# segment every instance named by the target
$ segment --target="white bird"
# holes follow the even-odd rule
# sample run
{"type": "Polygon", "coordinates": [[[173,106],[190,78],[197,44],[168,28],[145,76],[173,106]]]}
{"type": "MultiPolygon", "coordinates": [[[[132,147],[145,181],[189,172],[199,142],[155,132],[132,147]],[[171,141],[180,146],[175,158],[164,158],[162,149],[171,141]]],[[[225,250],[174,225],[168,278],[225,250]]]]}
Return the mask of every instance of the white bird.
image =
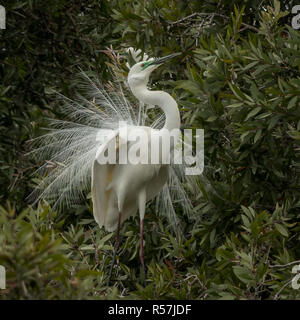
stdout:
{"type": "MultiPolygon", "coordinates": [[[[120,226],[122,222],[135,213],[138,208],[140,219],[140,250],[139,254],[141,263],[145,274],[145,270],[143,252],[143,224],[145,213],[146,202],[154,198],[161,190],[166,183],[168,176],[168,165],[164,164],[100,164],[95,159],[92,174],[92,189],[93,211],[95,219],[100,227],[104,226],[106,230],[111,231],[117,230],[117,236],[115,250],[115,255],[119,246],[119,240],[120,226]]],[[[139,62],[132,67],[128,75],[128,84],[134,96],[140,101],[146,104],[155,105],[159,106],[163,111],[165,115],[165,122],[164,127],[160,130],[166,129],[170,131],[174,129],[180,129],[180,114],[176,101],[168,93],[161,91],[152,91],[148,90],[147,86],[150,74],[165,61],[178,55],[179,54],[172,54],[163,58],[139,62]]],[[[143,130],[148,138],[147,140],[141,142],[148,144],[149,151],[151,147],[151,135],[156,133],[152,131],[160,131],[146,126],[130,126],[127,133],[128,135],[135,130],[143,130]]],[[[121,144],[121,139],[117,128],[113,138],[117,137],[117,141],[121,144]]],[[[107,149],[104,145],[101,152],[105,152],[107,149]]],[[[131,147],[127,145],[127,151],[131,147]]],[[[110,140],[105,143],[109,144],[110,140]]]]}
{"type": "MultiPolygon", "coordinates": [[[[62,96],[64,104],[64,111],[72,121],[51,120],[56,128],[49,133],[37,139],[39,147],[33,151],[35,155],[48,161],[37,171],[47,170],[48,174],[31,196],[37,201],[41,199],[53,200],[56,206],[65,202],[69,204],[77,201],[91,182],[92,187],[93,215],[100,227],[104,226],[107,231],[113,231],[117,229],[117,233],[114,254],[108,279],[109,283],[119,244],[120,225],[129,217],[139,211],[140,221],[140,260],[143,268],[145,281],[145,269],[143,251],[143,223],[145,214],[146,202],[157,196],[158,208],[167,213],[174,224],[177,218],[171,201],[178,201],[185,213],[192,212],[191,202],[182,185],[182,181],[187,179],[184,174],[184,165],[175,166],[164,164],[100,164],[97,159],[104,154],[111,140],[102,141],[97,138],[101,129],[112,129],[117,142],[117,148],[121,148],[123,142],[120,136],[119,120],[127,123],[128,133],[138,129],[144,131],[147,135],[148,148],[151,146],[151,133],[161,130],[180,129],[180,115],[176,101],[168,93],[161,91],[149,91],[147,86],[151,72],[167,60],[179,54],[173,54],[159,59],[151,59],[137,63],[130,69],[127,80],[132,93],[139,101],[151,106],[158,106],[164,112],[151,126],[143,126],[145,114],[138,116],[120,88],[120,92],[107,92],[99,82],[93,82],[85,73],[84,76],[87,81],[83,88],[89,95],[90,99],[81,96],[75,101],[62,96]],[[160,127],[163,120],[164,126],[160,127]]],[[[190,180],[190,191],[197,192],[193,175],[190,180]]]]}

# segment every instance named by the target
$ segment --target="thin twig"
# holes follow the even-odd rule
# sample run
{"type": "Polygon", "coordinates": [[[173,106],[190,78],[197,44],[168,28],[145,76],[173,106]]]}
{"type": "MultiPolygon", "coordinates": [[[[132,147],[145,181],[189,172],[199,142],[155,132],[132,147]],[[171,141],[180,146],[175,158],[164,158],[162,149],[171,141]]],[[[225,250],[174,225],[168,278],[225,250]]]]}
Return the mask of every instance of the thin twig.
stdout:
{"type": "Polygon", "coordinates": [[[269,267],[272,268],[282,268],[290,266],[294,264],[298,264],[296,263],[300,264],[300,260],[295,260],[297,261],[293,261],[287,264],[283,265],[272,265],[274,266],[270,265],[269,267]]]}
{"type": "MultiPolygon", "coordinates": [[[[211,16],[211,22],[213,17],[216,16],[221,17],[228,20],[231,18],[222,14],[216,13],[201,13],[197,12],[178,20],[174,22],[169,22],[170,25],[174,25],[179,24],[196,16],[211,16]]],[[[248,24],[242,22],[241,25],[245,27],[241,30],[243,31],[248,28],[258,33],[261,31],[257,28],[248,24]]]]}
{"type": "Polygon", "coordinates": [[[292,283],[293,279],[290,280],[283,286],[281,288],[276,294],[274,297],[274,300],[277,300],[278,299],[280,294],[288,285],[292,283]]]}

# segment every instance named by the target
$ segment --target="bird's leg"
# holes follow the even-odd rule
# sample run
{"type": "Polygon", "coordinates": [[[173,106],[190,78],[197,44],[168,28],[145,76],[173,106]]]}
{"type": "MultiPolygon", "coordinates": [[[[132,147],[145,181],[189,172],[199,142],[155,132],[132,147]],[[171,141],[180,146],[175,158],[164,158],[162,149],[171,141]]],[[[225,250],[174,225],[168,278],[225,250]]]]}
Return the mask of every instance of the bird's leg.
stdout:
{"type": "Polygon", "coordinates": [[[113,259],[111,265],[108,279],[107,284],[108,287],[109,285],[112,273],[113,268],[115,263],[116,257],[117,252],[119,248],[120,238],[120,232],[121,216],[121,212],[119,212],[118,221],[118,225],[116,235],[116,240],[115,244],[114,251],[113,259]]]}
{"type": "Polygon", "coordinates": [[[143,272],[143,276],[144,286],[146,283],[146,273],[144,261],[143,244],[143,219],[141,219],[140,222],[140,249],[139,253],[140,261],[142,266],[143,272]]]}

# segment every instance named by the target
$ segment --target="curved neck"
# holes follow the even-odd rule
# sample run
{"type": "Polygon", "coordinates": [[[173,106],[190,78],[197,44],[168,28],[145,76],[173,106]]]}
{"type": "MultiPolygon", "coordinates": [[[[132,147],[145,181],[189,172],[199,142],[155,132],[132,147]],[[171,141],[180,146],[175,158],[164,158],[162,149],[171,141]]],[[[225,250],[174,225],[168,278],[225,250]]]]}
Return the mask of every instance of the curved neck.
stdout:
{"type": "Polygon", "coordinates": [[[171,95],[163,91],[151,91],[146,88],[146,86],[140,86],[132,88],[131,86],[131,90],[135,97],[146,104],[155,105],[159,106],[163,111],[165,115],[166,119],[164,126],[165,129],[171,130],[176,128],[179,129],[180,127],[180,115],[178,107],[176,102],[171,95]]]}

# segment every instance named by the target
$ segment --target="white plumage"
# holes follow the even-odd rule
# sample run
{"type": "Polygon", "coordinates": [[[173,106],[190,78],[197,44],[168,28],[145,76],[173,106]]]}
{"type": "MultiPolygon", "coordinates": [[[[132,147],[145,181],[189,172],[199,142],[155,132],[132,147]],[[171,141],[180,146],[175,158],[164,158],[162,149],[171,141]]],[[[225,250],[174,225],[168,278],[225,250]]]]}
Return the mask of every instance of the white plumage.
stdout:
{"type": "MultiPolygon", "coordinates": [[[[150,138],[152,132],[163,129],[171,130],[180,127],[180,116],[176,101],[166,92],[148,90],[147,85],[151,72],[163,63],[167,58],[149,60],[136,63],[130,70],[128,77],[128,83],[132,93],[140,101],[140,109],[134,108],[127,98],[120,84],[117,92],[114,87],[106,91],[99,81],[91,78],[83,72],[84,83],[81,88],[85,95],[79,95],[73,100],[61,96],[63,104],[63,111],[69,120],[50,120],[55,127],[47,134],[35,140],[39,147],[32,152],[46,162],[37,172],[41,174],[46,170],[47,174],[31,196],[37,200],[44,199],[52,201],[55,206],[77,202],[84,194],[91,184],[94,218],[100,227],[104,226],[108,231],[113,231],[124,221],[129,217],[139,211],[141,222],[141,231],[147,202],[159,194],[157,198],[157,209],[168,216],[173,225],[177,225],[177,218],[172,202],[178,202],[182,207],[185,213],[192,212],[192,205],[183,185],[183,181],[188,182],[187,186],[196,193],[194,177],[184,177],[184,165],[148,164],[99,164],[97,160],[100,152],[105,152],[108,141],[100,141],[99,136],[99,129],[109,129],[114,130],[118,148],[122,142],[119,138],[119,121],[126,122],[129,130],[143,129],[150,138]],[[157,106],[162,110],[150,126],[147,126],[146,111],[141,102],[151,107],[157,106]]],[[[149,147],[152,142],[148,138],[149,147]]]]}

